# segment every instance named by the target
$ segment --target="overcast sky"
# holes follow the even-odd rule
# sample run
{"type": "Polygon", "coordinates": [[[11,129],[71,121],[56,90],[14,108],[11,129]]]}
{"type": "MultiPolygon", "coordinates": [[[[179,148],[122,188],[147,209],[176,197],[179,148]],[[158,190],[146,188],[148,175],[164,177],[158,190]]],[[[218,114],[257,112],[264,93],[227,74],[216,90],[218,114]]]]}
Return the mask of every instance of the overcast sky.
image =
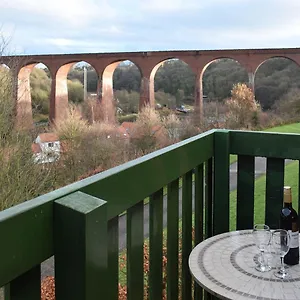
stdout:
{"type": "Polygon", "coordinates": [[[300,47],[300,0],[113,0],[109,1],[103,0],[0,0],[0,22],[2,35],[11,38],[9,50],[15,54],[72,53],[167,50],[249,48],[300,47]]]}

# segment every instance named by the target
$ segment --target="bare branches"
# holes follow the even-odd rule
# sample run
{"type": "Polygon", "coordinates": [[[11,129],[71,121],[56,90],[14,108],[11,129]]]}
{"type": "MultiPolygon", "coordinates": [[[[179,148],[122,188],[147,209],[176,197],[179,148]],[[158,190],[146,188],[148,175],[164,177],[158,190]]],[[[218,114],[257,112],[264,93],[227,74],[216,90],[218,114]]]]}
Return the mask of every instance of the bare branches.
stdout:
{"type": "Polygon", "coordinates": [[[3,26],[0,26],[0,57],[5,55],[6,52],[11,41],[11,37],[7,37],[4,33],[4,31],[3,26]]]}

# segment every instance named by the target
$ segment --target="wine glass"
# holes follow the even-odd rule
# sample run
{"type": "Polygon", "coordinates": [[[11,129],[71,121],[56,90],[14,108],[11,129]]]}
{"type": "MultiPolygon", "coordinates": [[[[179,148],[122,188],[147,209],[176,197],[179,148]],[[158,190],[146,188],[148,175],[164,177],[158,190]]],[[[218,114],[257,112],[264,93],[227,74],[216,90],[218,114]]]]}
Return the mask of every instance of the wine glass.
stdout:
{"type": "Polygon", "coordinates": [[[271,237],[270,227],[264,224],[256,224],[253,229],[253,234],[254,240],[256,245],[260,251],[261,257],[259,261],[259,265],[256,266],[256,270],[257,270],[261,272],[266,272],[271,270],[271,268],[266,262],[264,254],[267,250],[269,243],[270,245],[271,237]]]}
{"type": "Polygon", "coordinates": [[[272,238],[272,246],[276,254],[280,256],[281,264],[280,269],[274,273],[275,276],[279,278],[284,279],[288,276],[288,274],[284,266],[284,257],[287,253],[289,251],[290,245],[290,236],[289,234],[286,230],[280,229],[273,231],[272,238]]]}

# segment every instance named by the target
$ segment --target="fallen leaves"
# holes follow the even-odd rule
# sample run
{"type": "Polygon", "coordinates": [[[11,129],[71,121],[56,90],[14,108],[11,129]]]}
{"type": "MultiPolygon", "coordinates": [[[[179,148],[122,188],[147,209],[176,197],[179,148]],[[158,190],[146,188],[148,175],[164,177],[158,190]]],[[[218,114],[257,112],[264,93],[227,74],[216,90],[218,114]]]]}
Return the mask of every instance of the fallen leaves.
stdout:
{"type": "Polygon", "coordinates": [[[55,280],[53,276],[48,276],[42,280],[41,287],[41,300],[55,300],[55,280]]]}

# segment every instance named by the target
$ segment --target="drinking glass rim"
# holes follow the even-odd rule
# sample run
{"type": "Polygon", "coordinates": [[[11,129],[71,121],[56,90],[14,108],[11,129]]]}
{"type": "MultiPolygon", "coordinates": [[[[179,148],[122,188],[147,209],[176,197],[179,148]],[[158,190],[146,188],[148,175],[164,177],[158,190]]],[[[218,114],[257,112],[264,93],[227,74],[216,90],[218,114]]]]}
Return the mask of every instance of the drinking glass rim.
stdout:
{"type": "Polygon", "coordinates": [[[264,224],[255,224],[253,228],[255,230],[270,230],[270,227],[268,225],[264,224]],[[262,228],[258,228],[259,226],[264,227],[262,228]]]}
{"type": "Polygon", "coordinates": [[[283,229],[276,229],[272,231],[272,233],[273,235],[277,233],[282,233],[283,232],[287,233],[288,236],[289,234],[289,232],[287,230],[283,229]]]}

